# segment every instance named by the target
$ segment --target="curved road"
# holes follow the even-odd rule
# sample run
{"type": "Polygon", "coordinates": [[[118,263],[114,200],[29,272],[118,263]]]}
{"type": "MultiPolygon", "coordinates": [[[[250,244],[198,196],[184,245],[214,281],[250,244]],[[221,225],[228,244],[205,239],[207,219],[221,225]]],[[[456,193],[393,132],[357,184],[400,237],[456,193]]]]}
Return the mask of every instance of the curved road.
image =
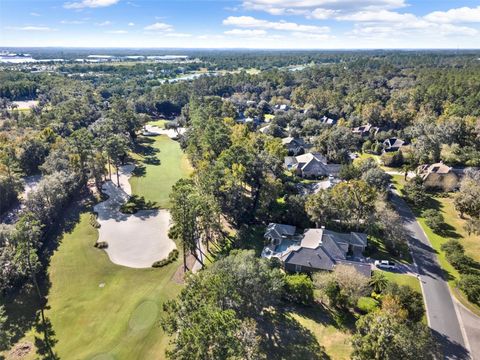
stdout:
{"type": "Polygon", "coordinates": [[[449,359],[471,359],[465,343],[462,331],[463,326],[459,321],[457,314],[457,310],[451,295],[447,282],[446,276],[437,261],[436,252],[431,246],[427,237],[406,202],[397,195],[392,193],[391,201],[404,220],[405,226],[410,233],[410,247],[414,261],[418,269],[427,313],[428,324],[441,345],[444,358],[449,359]]]}

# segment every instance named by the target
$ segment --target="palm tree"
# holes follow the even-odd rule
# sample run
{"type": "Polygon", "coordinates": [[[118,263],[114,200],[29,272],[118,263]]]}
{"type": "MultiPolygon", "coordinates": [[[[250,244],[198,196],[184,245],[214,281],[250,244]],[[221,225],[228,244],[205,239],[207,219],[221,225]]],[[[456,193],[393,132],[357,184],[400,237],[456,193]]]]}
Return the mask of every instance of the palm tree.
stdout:
{"type": "Polygon", "coordinates": [[[370,280],[369,284],[373,289],[376,293],[380,293],[385,290],[388,284],[388,280],[382,272],[377,271],[375,272],[374,272],[370,280]]]}

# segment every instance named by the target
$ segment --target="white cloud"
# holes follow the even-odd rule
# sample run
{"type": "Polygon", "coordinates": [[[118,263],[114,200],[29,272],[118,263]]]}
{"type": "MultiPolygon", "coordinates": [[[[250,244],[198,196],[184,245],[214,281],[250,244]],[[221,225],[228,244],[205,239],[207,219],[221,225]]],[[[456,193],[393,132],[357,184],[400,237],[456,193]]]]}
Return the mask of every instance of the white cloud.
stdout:
{"type": "Polygon", "coordinates": [[[30,14],[29,12],[30,16],[33,16],[38,17],[42,15],[36,12],[30,12],[30,14]]]}
{"type": "Polygon", "coordinates": [[[314,17],[313,18],[322,20],[331,18],[335,16],[338,12],[338,10],[327,9],[321,8],[317,8],[311,12],[310,17],[314,17]]]}
{"type": "Polygon", "coordinates": [[[85,22],[81,20],[61,20],[60,22],[61,24],[74,25],[82,24],[85,22]]]}
{"type": "Polygon", "coordinates": [[[185,33],[180,33],[170,32],[163,35],[167,37],[182,38],[188,38],[192,36],[191,34],[185,33]]]}
{"type": "Polygon", "coordinates": [[[144,27],[144,30],[151,31],[173,31],[173,26],[169,24],[157,22],[155,23],[144,27]]]}
{"type": "Polygon", "coordinates": [[[386,10],[381,10],[377,11],[362,11],[350,14],[334,17],[338,20],[350,21],[363,22],[397,22],[416,21],[418,20],[416,16],[412,14],[406,13],[400,13],[392,11],[386,10]]]}
{"type": "Polygon", "coordinates": [[[269,29],[281,31],[309,32],[312,33],[325,33],[330,31],[329,27],[324,26],[304,25],[291,22],[282,21],[274,22],[269,21],[255,18],[250,16],[230,16],[222,21],[224,25],[228,25],[246,28],[269,29]]]}
{"type": "Polygon", "coordinates": [[[344,13],[365,10],[369,10],[392,9],[401,8],[406,6],[405,0],[245,0],[242,5],[248,9],[265,11],[273,15],[295,14],[297,15],[301,14],[301,9],[312,11],[317,8],[324,10],[343,11],[344,13]]]}
{"type": "Polygon", "coordinates": [[[130,22],[129,21],[128,26],[134,26],[136,25],[132,22],[130,22]]]}
{"type": "Polygon", "coordinates": [[[129,32],[125,30],[108,30],[110,31],[106,31],[106,33],[113,34],[125,34],[129,32]]]}
{"type": "Polygon", "coordinates": [[[226,31],[223,33],[227,35],[244,36],[262,36],[267,34],[268,33],[264,30],[258,29],[234,29],[226,31]]]}
{"type": "Polygon", "coordinates": [[[463,7],[459,8],[451,9],[447,11],[437,11],[427,14],[424,18],[429,21],[433,22],[444,23],[465,23],[480,22],[480,6],[475,8],[463,7]]]}
{"type": "Polygon", "coordinates": [[[22,27],[6,27],[6,29],[20,31],[27,31],[44,32],[48,32],[57,31],[57,29],[55,29],[45,26],[24,26],[22,27]]]}
{"type": "Polygon", "coordinates": [[[96,23],[97,26],[108,26],[112,25],[112,22],[107,20],[108,21],[99,22],[101,23],[96,23]]]}
{"type": "Polygon", "coordinates": [[[119,2],[119,0],[83,0],[79,2],[68,2],[64,4],[64,8],[71,9],[95,8],[103,7],[107,7],[115,4],[119,2]]]}

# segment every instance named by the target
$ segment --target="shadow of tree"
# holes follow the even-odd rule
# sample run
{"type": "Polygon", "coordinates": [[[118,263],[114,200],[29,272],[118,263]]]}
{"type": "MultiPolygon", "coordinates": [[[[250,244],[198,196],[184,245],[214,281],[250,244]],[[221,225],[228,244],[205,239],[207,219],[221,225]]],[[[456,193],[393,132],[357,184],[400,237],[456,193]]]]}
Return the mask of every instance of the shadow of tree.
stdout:
{"type": "Polygon", "coordinates": [[[152,146],[151,144],[155,142],[155,140],[150,138],[144,137],[143,137],[139,139],[135,145],[135,147],[134,151],[139,154],[143,156],[151,156],[157,154],[160,150],[152,146]]]}
{"type": "Polygon", "coordinates": [[[432,329],[432,334],[434,338],[440,346],[440,351],[443,359],[462,360],[471,359],[470,355],[467,349],[463,345],[453,341],[446,336],[432,329]]]}
{"type": "Polygon", "coordinates": [[[261,350],[266,354],[268,359],[278,359],[301,360],[309,359],[316,360],[329,359],[329,356],[325,353],[325,349],[318,343],[313,333],[304,327],[287,313],[280,311],[266,312],[259,324],[259,330],[261,338],[261,350]]]}
{"type": "Polygon", "coordinates": [[[52,325],[49,319],[45,317],[45,325],[42,321],[38,315],[37,320],[35,327],[36,332],[39,334],[47,334],[47,338],[40,336],[35,336],[35,341],[34,341],[37,353],[40,357],[42,359],[54,360],[60,358],[54,353],[52,357],[52,355],[49,350],[49,345],[53,349],[55,345],[58,341],[55,337],[55,333],[53,329],[52,325]]]}
{"type": "Polygon", "coordinates": [[[153,165],[160,165],[161,163],[160,159],[159,159],[155,156],[146,156],[143,161],[144,164],[153,165]]]}
{"type": "Polygon", "coordinates": [[[134,176],[138,177],[142,177],[146,176],[146,167],[144,165],[137,163],[135,168],[132,173],[134,176]]]}

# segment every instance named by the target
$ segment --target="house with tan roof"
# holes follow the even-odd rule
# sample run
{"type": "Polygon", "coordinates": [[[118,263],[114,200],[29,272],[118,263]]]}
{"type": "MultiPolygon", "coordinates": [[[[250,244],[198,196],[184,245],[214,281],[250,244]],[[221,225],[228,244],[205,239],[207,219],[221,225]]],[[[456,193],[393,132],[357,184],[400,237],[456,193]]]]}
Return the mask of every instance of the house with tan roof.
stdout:
{"type": "Polygon", "coordinates": [[[429,165],[428,164],[420,166],[417,170],[418,175],[422,178],[424,184],[427,188],[440,190],[447,191],[452,191],[459,187],[459,177],[455,171],[450,167],[441,162],[429,165]]]}

